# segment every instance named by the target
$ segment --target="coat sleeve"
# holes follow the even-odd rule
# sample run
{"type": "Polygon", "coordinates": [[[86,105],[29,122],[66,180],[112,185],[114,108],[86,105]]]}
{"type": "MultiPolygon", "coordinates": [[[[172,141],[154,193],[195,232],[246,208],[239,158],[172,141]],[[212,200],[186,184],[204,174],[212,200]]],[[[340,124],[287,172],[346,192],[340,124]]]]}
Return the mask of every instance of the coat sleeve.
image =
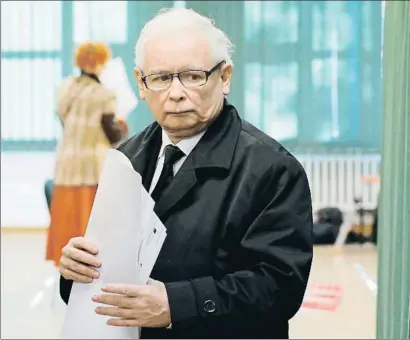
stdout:
{"type": "Polygon", "coordinates": [[[257,315],[266,316],[272,321],[276,318],[283,320],[290,320],[301,306],[310,271],[313,254],[312,229],[312,215],[311,196],[307,178],[302,166],[292,157],[287,157],[285,166],[272,166],[267,176],[263,176],[256,185],[260,193],[257,204],[261,203],[262,209],[248,227],[240,245],[241,259],[245,259],[244,270],[230,273],[220,279],[209,277],[203,277],[187,281],[166,283],[173,327],[183,326],[198,327],[205,324],[210,325],[214,322],[229,324],[230,320],[237,322],[246,321],[257,315]]]}

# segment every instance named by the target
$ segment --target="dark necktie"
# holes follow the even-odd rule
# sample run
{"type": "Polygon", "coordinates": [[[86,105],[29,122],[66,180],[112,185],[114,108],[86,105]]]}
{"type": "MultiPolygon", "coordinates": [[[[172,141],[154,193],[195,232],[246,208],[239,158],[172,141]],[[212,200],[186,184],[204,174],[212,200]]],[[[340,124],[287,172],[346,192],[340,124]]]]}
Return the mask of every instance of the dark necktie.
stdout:
{"type": "Polygon", "coordinates": [[[151,195],[155,202],[158,202],[159,199],[164,190],[168,187],[174,176],[173,171],[173,165],[185,155],[178,147],[171,145],[167,145],[165,148],[165,154],[164,165],[156,186],[151,195]]]}

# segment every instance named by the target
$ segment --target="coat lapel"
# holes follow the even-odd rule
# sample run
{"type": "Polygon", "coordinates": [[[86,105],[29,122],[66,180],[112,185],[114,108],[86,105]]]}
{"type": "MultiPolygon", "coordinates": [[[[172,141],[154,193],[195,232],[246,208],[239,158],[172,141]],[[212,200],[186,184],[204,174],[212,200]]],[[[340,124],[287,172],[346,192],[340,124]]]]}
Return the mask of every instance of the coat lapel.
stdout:
{"type": "Polygon", "coordinates": [[[173,207],[194,187],[197,182],[195,171],[192,165],[192,157],[187,157],[187,158],[183,165],[174,178],[168,188],[164,191],[159,200],[156,204],[154,208],[155,213],[157,214],[159,218],[163,217],[173,207]]]}

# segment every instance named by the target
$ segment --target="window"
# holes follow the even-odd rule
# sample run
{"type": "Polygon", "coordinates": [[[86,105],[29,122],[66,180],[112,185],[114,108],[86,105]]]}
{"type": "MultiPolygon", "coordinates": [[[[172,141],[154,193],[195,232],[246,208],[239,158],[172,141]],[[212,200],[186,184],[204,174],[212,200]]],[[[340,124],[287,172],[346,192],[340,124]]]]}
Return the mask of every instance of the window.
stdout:
{"type": "MultiPolygon", "coordinates": [[[[243,13],[243,20],[233,17],[231,10],[223,11],[209,3],[210,8],[221,18],[226,14],[223,27],[236,29],[230,35],[240,37],[236,68],[245,89],[234,94],[244,100],[243,116],[257,126],[289,146],[297,145],[346,146],[379,148],[381,132],[381,64],[382,24],[385,1],[245,1],[233,2],[231,6],[242,6],[236,13],[243,13]],[[243,34],[236,33],[239,27],[244,29],[243,34]]],[[[143,24],[163,7],[184,7],[189,3],[181,1],[1,1],[2,99],[2,150],[17,145],[47,144],[52,150],[61,133],[60,123],[55,114],[55,91],[62,79],[73,72],[72,58],[73,48],[77,43],[89,39],[102,40],[111,46],[114,55],[123,58],[132,80],[134,43],[143,24]]],[[[130,115],[130,127],[134,133],[153,120],[145,105],[138,105],[138,114],[130,115]]]]}
{"type": "Polygon", "coordinates": [[[246,40],[250,41],[254,39],[259,39],[261,35],[268,34],[270,38],[264,43],[271,43],[276,44],[292,42],[296,42],[298,39],[298,19],[299,19],[297,7],[293,1],[265,1],[248,1],[244,2],[246,19],[245,20],[245,36],[246,40]],[[286,30],[282,28],[286,26],[286,30]],[[270,33],[275,32],[275,34],[270,33]]]}
{"type": "MultiPolygon", "coordinates": [[[[119,56],[118,47],[127,44],[128,34],[127,11],[129,6],[127,1],[73,1],[73,16],[72,35],[74,46],[88,40],[93,40],[102,41],[108,44],[111,48],[114,57],[119,56]]],[[[80,70],[73,63],[73,69],[72,74],[76,75],[80,75],[80,70]]]]}
{"type": "Polygon", "coordinates": [[[75,43],[79,43],[88,40],[99,40],[108,43],[126,43],[128,38],[127,35],[127,1],[73,1],[73,8],[74,17],[73,30],[73,38],[75,43]]]}
{"type": "Polygon", "coordinates": [[[246,57],[245,76],[246,80],[245,101],[245,111],[244,118],[269,134],[280,140],[287,140],[296,138],[298,134],[297,108],[298,104],[298,65],[296,61],[295,44],[298,40],[299,15],[297,2],[291,1],[266,2],[260,1],[245,1],[244,5],[245,21],[246,57]]]}
{"type": "Polygon", "coordinates": [[[348,12],[347,3],[339,1],[329,2],[324,1],[322,2],[314,1],[312,5],[312,34],[313,50],[317,51],[324,50],[331,50],[335,49],[340,51],[350,47],[350,45],[355,43],[355,32],[353,32],[353,21],[355,18],[348,12]]]}
{"type": "Polygon", "coordinates": [[[24,52],[57,51],[61,50],[61,1],[5,1],[1,3],[1,46],[2,52],[24,52]]]}
{"type": "Polygon", "coordinates": [[[381,41],[382,11],[380,2],[354,1],[308,1],[246,1],[244,5],[245,65],[245,118],[249,121],[289,147],[298,146],[379,148],[381,132],[381,41]]]}
{"type": "Polygon", "coordinates": [[[321,143],[337,140],[342,141],[355,141],[359,138],[357,126],[350,124],[352,120],[350,116],[352,111],[358,113],[357,105],[360,94],[354,93],[355,85],[359,80],[357,70],[353,67],[354,61],[346,60],[338,61],[335,52],[333,57],[328,59],[314,59],[312,62],[312,110],[315,114],[315,123],[311,125],[313,141],[321,143]]]}
{"type": "Polygon", "coordinates": [[[296,113],[297,99],[297,64],[293,63],[283,66],[266,66],[262,73],[262,67],[260,63],[251,63],[246,65],[246,78],[248,82],[249,89],[246,93],[245,104],[246,119],[254,125],[279,139],[284,140],[296,138],[298,126],[296,113]]]}
{"type": "Polygon", "coordinates": [[[2,97],[1,105],[2,119],[1,129],[2,137],[2,149],[6,149],[19,143],[40,143],[54,142],[60,132],[59,123],[55,114],[55,91],[62,78],[61,57],[61,20],[62,10],[61,1],[8,1],[1,3],[1,17],[2,59],[1,64],[2,70],[1,75],[2,97]]]}
{"type": "Polygon", "coordinates": [[[1,75],[2,97],[1,105],[2,119],[1,129],[2,139],[6,140],[41,141],[53,141],[56,137],[56,125],[59,123],[53,114],[55,106],[55,90],[61,79],[61,61],[56,58],[41,59],[27,58],[10,58],[2,60],[1,65],[2,70],[1,75]]]}

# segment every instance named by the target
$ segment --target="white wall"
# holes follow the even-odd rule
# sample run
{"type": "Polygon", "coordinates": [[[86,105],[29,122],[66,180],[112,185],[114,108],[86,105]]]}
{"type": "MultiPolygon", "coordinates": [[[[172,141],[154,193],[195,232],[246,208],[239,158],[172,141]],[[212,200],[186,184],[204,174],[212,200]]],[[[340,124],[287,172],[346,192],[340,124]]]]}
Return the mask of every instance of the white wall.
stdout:
{"type": "Polygon", "coordinates": [[[49,214],[44,193],[44,183],[48,178],[52,178],[55,158],[53,152],[1,152],[1,227],[47,227],[49,223],[49,214]]]}

